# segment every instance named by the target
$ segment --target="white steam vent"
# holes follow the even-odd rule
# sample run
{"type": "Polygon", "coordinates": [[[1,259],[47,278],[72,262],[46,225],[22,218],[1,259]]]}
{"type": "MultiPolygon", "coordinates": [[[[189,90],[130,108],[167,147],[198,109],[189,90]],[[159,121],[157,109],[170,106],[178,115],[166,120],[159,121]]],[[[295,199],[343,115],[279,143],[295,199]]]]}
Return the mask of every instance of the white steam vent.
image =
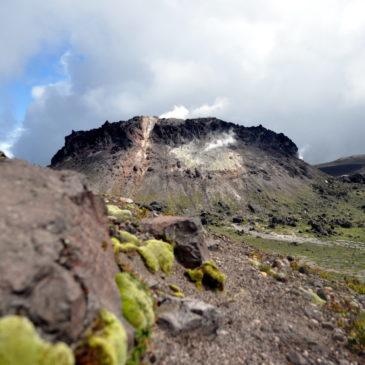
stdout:
{"type": "Polygon", "coordinates": [[[232,145],[234,145],[236,142],[235,136],[233,131],[228,132],[230,133],[224,133],[218,138],[214,140],[207,144],[205,148],[204,147],[204,152],[207,152],[217,148],[224,147],[232,145]]]}

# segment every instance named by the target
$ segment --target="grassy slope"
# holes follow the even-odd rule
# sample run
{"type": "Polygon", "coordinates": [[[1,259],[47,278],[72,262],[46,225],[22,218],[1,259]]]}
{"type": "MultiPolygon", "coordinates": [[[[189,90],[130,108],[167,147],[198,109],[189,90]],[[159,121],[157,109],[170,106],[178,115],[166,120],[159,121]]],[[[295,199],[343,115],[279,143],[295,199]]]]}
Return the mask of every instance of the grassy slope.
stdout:
{"type": "Polygon", "coordinates": [[[365,270],[365,248],[363,250],[336,245],[320,245],[308,242],[297,244],[281,241],[261,238],[246,234],[242,235],[234,229],[229,227],[223,226],[218,227],[212,225],[209,230],[214,233],[221,235],[225,235],[231,239],[238,242],[244,242],[254,247],[266,252],[280,254],[285,256],[289,255],[310,261],[327,270],[332,270],[340,274],[352,275],[357,274],[361,271],[365,270]]]}

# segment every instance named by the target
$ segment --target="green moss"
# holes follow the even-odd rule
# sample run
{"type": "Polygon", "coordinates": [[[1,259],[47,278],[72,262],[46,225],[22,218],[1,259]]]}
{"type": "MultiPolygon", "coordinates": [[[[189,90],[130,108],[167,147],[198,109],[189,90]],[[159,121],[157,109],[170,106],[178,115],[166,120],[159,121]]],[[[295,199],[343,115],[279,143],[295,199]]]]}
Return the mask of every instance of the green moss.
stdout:
{"type": "Polygon", "coordinates": [[[154,302],[151,294],[147,288],[142,283],[129,273],[124,272],[116,274],[116,282],[121,296],[122,308],[122,312],[124,316],[132,326],[138,330],[147,330],[152,326],[155,320],[154,309],[154,302]]]}
{"type": "Polygon", "coordinates": [[[83,347],[80,358],[78,356],[78,363],[105,365],[125,365],[127,360],[128,344],[127,334],[123,326],[116,316],[110,312],[102,310],[96,323],[91,335],[87,339],[87,344],[83,347]]]}
{"type": "Polygon", "coordinates": [[[134,235],[126,231],[118,231],[118,237],[121,242],[130,243],[132,243],[138,246],[139,244],[140,246],[140,240],[134,235]]]}
{"type": "Polygon", "coordinates": [[[58,343],[53,345],[41,339],[35,329],[33,325],[27,318],[13,315],[4,317],[0,319],[0,365],[74,365],[74,357],[70,348],[65,343],[58,343]]]}
{"type": "Polygon", "coordinates": [[[148,341],[151,334],[151,330],[137,330],[135,336],[135,344],[127,361],[126,365],[139,365],[141,364],[141,360],[148,347],[148,341]]]}
{"type": "Polygon", "coordinates": [[[203,285],[210,288],[214,289],[223,290],[224,288],[224,284],[226,280],[226,275],[221,272],[213,261],[208,261],[198,268],[194,269],[188,269],[186,272],[191,281],[195,283],[198,288],[201,288],[203,285]]]}
{"type": "Polygon", "coordinates": [[[157,272],[160,268],[164,273],[169,273],[172,268],[174,260],[173,246],[170,244],[160,240],[150,240],[146,242],[146,245],[138,248],[138,251],[143,258],[147,267],[153,272],[157,272]]]}
{"type": "Polygon", "coordinates": [[[266,264],[260,263],[258,267],[258,268],[261,272],[265,272],[267,274],[272,276],[273,275],[273,271],[270,265],[266,264]]]}
{"type": "Polygon", "coordinates": [[[117,254],[121,251],[126,252],[134,250],[138,252],[144,261],[149,270],[155,273],[161,270],[166,273],[170,272],[172,268],[174,260],[174,256],[173,249],[172,245],[163,241],[159,240],[150,240],[145,242],[143,246],[139,246],[135,244],[130,242],[126,243],[120,243],[120,241],[116,239],[113,240],[115,254],[117,254]]]}
{"type": "Polygon", "coordinates": [[[350,346],[355,350],[360,351],[365,351],[365,311],[361,311],[353,323],[350,331],[349,342],[350,346]]]}
{"type": "Polygon", "coordinates": [[[128,210],[123,210],[118,207],[118,206],[110,204],[109,204],[105,207],[107,207],[107,211],[108,215],[120,221],[124,221],[132,218],[132,213],[128,210]]]}
{"type": "Polygon", "coordinates": [[[350,278],[346,278],[346,282],[347,286],[359,294],[365,294],[365,284],[356,279],[350,278]]]}

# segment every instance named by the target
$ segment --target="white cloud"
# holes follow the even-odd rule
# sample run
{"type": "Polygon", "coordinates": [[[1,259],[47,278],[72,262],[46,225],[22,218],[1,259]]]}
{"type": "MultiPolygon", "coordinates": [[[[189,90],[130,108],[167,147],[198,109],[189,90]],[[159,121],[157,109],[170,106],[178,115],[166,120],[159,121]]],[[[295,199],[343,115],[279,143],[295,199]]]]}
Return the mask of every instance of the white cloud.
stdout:
{"type": "Polygon", "coordinates": [[[39,85],[32,87],[31,94],[34,99],[39,99],[43,97],[45,93],[46,89],[46,87],[42,85],[43,86],[39,85]]]}
{"type": "Polygon", "coordinates": [[[4,140],[0,141],[0,151],[3,151],[6,155],[7,157],[11,158],[15,157],[14,156],[12,152],[12,149],[14,145],[18,140],[24,131],[21,127],[16,127],[12,132],[8,134],[4,140]]]}
{"type": "Polygon", "coordinates": [[[203,105],[195,109],[190,114],[194,117],[208,117],[217,116],[217,114],[221,113],[227,107],[229,103],[228,99],[226,98],[218,97],[212,105],[207,104],[203,104],[203,105]]]}
{"type": "Polygon", "coordinates": [[[190,111],[185,106],[181,105],[175,105],[172,110],[164,113],[160,115],[160,118],[173,118],[182,119],[204,117],[215,117],[225,109],[229,103],[227,98],[218,97],[212,105],[204,104],[190,111]]]}
{"type": "Polygon", "coordinates": [[[179,105],[175,105],[172,110],[167,112],[160,115],[160,118],[169,118],[186,119],[189,115],[189,111],[185,106],[179,105]]]}

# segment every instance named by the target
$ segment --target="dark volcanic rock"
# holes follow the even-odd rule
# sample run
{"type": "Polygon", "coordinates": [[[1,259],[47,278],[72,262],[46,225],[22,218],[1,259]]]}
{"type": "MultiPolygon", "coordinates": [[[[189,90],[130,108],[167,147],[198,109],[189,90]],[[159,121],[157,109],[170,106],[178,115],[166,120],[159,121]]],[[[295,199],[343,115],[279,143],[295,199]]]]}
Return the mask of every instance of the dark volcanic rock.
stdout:
{"type": "Polygon", "coordinates": [[[350,183],[365,184],[365,175],[358,173],[353,174],[344,176],[343,175],[340,179],[341,181],[346,183],[350,183]]]}
{"type": "Polygon", "coordinates": [[[199,118],[197,119],[189,119],[185,121],[169,119],[163,120],[159,123],[155,125],[151,136],[156,143],[162,141],[167,144],[174,147],[178,146],[190,141],[194,138],[203,139],[209,134],[214,133],[228,132],[233,131],[244,143],[255,145],[261,148],[282,153],[286,155],[296,155],[298,150],[295,144],[287,137],[283,133],[278,134],[265,128],[261,124],[257,127],[246,127],[226,122],[216,118],[199,118]]]}
{"type": "Polygon", "coordinates": [[[270,218],[269,225],[270,228],[274,228],[278,225],[285,225],[293,227],[296,227],[297,223],[297,219],[292,217],[277,217],[275,216],[270,218]]]}
{"type": "Polygon", "coordinates": [[[270,204],[270,197],[287,192],[291,195],[309,185],[316,176],[320,175],[319,171],[297,158],[297,147],[289,138],[260,126],[256,127],[246,127],[213,118],[204,118],[183,120],[171,119],[160,119],[156,117],[136,117],[126,122],[106,123],[100,128],[84,132],[74,132],[65,138],[65,145],[52,159],[51,166],[56,169],[70,169],[86,174],[91,190],[98,193],[111,193],[129,197],[140,204],[148,205],[155,201],[168,206],[170,212],[193,216],[202,210],[216,211],[225,216],[246,213],[247,203],[252,204],[247,208],[257,214],[270,204]],[[257,191],[261,191],[260,207],[255,205],[257,195],[257,191]]]}
{"type": "Polygon", "coordinates": [[[18,160],[5,160],[0,163],[0,209],[0,316],[17,313],[25,315],[35,324],[42,335],[51,340],[61,340],[71,344],[77,341],[97,315],[101,308],[105,308],[120,316],[120,297],[113,280],[117,270],[105,223],[104,204],[85,188],[84,180],[79,174],[68,172],[59,172],[32,166],[18,160]]]}
{"type": "Polygon", "coordinates": [[[208,257],[208,250],[203,236],[201,223],[198,218],[167,216],[160,216],[155,218],[147,219],[142,220],[142,229],[150,233],[167,241],[175,244],[175,256],[185,267],[192,268],[200,266],[208,257]]]}

